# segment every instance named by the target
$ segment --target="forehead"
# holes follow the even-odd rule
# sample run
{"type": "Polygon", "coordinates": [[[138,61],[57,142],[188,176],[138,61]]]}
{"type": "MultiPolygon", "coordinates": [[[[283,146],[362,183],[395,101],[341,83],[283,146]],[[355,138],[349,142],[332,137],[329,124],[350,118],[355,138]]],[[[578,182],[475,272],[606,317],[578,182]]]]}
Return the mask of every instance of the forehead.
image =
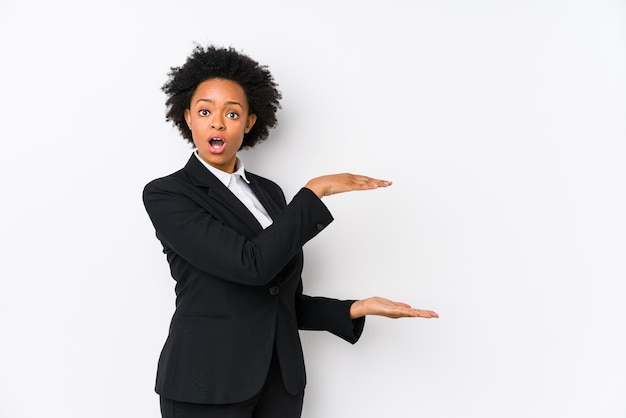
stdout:
{"type": "Polygon", "coordinates": [[[232,80],[217,78],[202,81],[197,87],[192,97],[192,104],[199,100],[208,100],[216,103],[231,102],[237,103],[243,106],[248,106],[247,97],[243,88],[240,84],[232,80]]]}

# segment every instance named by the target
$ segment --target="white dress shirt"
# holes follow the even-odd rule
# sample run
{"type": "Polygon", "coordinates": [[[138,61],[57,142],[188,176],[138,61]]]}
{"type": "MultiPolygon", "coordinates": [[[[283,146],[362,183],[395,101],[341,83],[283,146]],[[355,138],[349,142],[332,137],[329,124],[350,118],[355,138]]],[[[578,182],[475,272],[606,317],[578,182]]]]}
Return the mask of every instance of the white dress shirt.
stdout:
{"type": "Polygon", "coordinates": [[[199,161],[227,187],[248,209],[255,217],[264,229],[273,223],[273,221],[248,184],[250,183],[245,174],[244,165],[238,157],[236,160],[235,171],[231,174],[218,169],[205,162],[195,151],[194,154],[199,161]]]}

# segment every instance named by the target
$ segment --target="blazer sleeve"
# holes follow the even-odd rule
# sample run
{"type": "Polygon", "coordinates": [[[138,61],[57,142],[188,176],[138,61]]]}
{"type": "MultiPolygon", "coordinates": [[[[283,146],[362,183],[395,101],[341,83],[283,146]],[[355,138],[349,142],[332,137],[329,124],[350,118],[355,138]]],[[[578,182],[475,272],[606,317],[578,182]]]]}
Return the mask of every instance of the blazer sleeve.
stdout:
{"type": "Polygon", "coordinates": [[[164,245],[197,269],[213,277],[242,284],[259,286],[268,284],[294,256],[301,251],[302,246],[332,222],[333,218],[327,208],[310,189],[302,188],[269,227],[253,237],[247,237],[219,219],[185,191],[186,186],[167,178],[151,181],[144,189],[143,199],[146,210],[155,228],[157,236],[164,245]]]}
{"type": "Polygon", "coordinates": [[[323,331],[327,331],[339,337],[352,344],[356,343],[359,339],[363,331],[365,323],[365,316],[352,320],[349,313],[351,305],[356,301],[352,300],[339,300],[316,296],[310,296],[302,294],[302,283],[301,281],[296,294],[296,309],[299,329],[306,330],[323,331]]]}

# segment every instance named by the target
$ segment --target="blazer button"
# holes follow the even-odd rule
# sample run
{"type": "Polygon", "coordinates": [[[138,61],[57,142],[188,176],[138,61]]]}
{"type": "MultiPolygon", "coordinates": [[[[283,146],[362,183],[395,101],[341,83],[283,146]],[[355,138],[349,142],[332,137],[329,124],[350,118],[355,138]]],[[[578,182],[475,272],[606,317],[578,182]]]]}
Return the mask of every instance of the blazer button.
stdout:
{"type": "Polygon", "coordinates": [[[278,294],[279,292],[279,287],[277,286],[273,286],[269,288],[269,291],[270,295],[274,296],[278,294]]]}
{"type": "Polygon", "coordinates": [[[318,223],[316,226],[317,230],[320,231],[324,229],[325,227],[325,225],[321,223],[318,223]]]}

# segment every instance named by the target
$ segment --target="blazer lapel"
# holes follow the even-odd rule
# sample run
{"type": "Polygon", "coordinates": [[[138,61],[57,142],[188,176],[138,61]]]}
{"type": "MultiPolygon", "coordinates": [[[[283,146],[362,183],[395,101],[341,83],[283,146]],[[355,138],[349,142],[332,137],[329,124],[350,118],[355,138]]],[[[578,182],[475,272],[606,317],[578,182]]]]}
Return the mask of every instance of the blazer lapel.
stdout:
{"type": "Polygon", "coordinates": [[[262,188],[257,179],[249,173],[246,174],[250,182],[250,186],[252,190],[261,203],[268,213],[272,220],[275,220],[280,213],[282,209],[275,200],[274,201],[266,190],[262,188]]]}
{"type": "Polygon", "coordinates": [[[264,230],[254,216],[242,202],[216,177],[199,161],[196,156],[192,155],[184,168],[192,182],[197,187],[206,188],[206,195],[214,204],[222,207],[222,210],[227,210],[234,214],[246,225],[251,228],[255,235],[264,230]]]}

